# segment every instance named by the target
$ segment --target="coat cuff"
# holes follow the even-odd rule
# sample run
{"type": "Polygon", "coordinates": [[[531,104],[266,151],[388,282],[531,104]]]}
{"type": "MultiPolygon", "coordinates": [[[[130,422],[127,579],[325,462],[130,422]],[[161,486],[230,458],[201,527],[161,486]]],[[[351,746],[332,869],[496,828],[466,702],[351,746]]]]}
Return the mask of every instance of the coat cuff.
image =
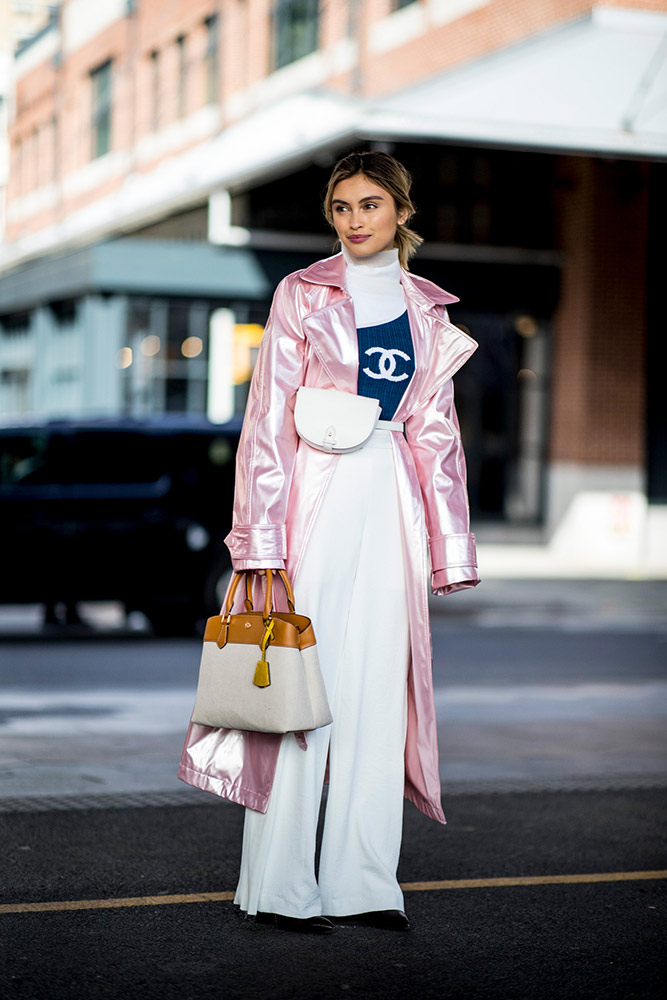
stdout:
{"type": "Polygon", "coordinates": [[[263,569],[269,569],[282,570],[286,569],[285,560],[272,560],[264,558],[265,559],[232,559],[232,566],[234,571],[238,572],[263,569]]]}
{"type": "Polygon", "coordinates": [[[436,595],[443,595],[476,586],[479,581],[475,542],[473,533],[458,533],[432,537],[429,542],[430,547],[432,571],[431,585],[432,593],[436,595]]]}
{"type": "Polygon", "coordinates": [[[444,596],[458,591],[475,587],[480,581],[476,567],[459,567],[451,570],[443,570],[433,573],[431,579],[431,591],[434,596],[444,596]]]}
{"type": "Polygon", "coordinates": [[[231,554],[233,566],[236,570],[266,568],[284,569],[286,554],[286,532],[284,524],[257,524],[255,525],[236,525],[224,540],[231,554]]]}
{"type": "Polygon", "coordinates": [[[430,537],[429,542],[432,568],[434,572],[445,569],[466,566],[476,566],[477,562],[475,542],[475,536],[471,533],[457,533],[430,537]]]}

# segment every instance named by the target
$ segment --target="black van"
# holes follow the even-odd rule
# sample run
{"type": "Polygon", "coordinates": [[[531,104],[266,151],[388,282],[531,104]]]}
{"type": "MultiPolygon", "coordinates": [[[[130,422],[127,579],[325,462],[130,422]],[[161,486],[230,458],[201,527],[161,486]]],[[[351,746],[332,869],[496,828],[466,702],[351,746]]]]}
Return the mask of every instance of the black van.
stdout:
{"type": "Polygon", "coordinates": [[[59,601],[71,606],[77,601],[122,600],[128,612],[138,609],[147,615],[157,635],[191,634],[201,621],[219,610],[221,582],[231,565],[223,540],[231,525],[235,460],[241,421],[218,426],[200,418],[169,416],[144,420],[53,421],[38,425],[0,428],[0,603],[43,603],[48,607],[59,601]]]}

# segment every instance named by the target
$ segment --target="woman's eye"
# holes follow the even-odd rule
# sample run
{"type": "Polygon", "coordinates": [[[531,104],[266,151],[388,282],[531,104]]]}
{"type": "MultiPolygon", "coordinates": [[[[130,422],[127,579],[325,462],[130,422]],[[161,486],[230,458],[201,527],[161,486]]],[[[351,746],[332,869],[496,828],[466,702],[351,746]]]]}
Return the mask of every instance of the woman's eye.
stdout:
{"type": "Polygon", "coordinates": [[[337,207],[336,205],[335,211],[338,215],[348,210],[345,206],[338,205],[337,207]]]}
{"type": "Polygon", "coordinates": [[[377,204],[375,203],[366,203],[365,208],[368,209],[373,209],[377,208],[377,204]]]}

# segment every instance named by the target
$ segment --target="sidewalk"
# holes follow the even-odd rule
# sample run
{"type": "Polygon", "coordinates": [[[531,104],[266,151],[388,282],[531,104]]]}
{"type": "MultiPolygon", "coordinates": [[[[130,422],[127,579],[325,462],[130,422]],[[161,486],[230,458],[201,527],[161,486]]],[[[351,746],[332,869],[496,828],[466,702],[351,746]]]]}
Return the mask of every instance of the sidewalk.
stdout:
{"type": "Polygon", "coordinates": [[[483,579],[478,587],[442,598],[430,598],[432,616],[452,620],[466,620],[479,627],[530,627],[599,628],[603,630],[650,630],[667,631],[667,581],[656,580],[516,579],[483,579]]]}
{"type": "MultiPolygon", "coordinates": [[[[444,597],[430,597],[431,614],[441,620],[466,621],[478,627],[530,627],[599,628],[603,630],[667,630],[667,580],[507,579],[483,578],[479,587],[444,597]]],[[[83,602],[78,606],[83,619],[93,628],[93,632],[111,636],[130,632],[139,635],[148,630],[148,625],[140,614],[126,622],[120,605],[114,602],[96,603],[83,602]]],[[[42,636],[42,607],[38,605],[0,605],[0,636],[42,636]]],[[[73,638],[82,631],[72,627],[66,632],[73,638]]]]}

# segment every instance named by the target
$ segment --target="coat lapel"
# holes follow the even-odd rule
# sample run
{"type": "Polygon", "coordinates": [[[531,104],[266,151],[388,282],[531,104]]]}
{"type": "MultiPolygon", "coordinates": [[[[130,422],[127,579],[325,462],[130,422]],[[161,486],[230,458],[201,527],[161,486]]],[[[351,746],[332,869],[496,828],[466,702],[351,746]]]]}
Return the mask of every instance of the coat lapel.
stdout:
{"type": "Polygon", "coordinates": [[[432,283],[403,270],[402,282],[406,295],[408,314],[415,353],[415,372],[396,411],[394,420],[404,421],[433,395],[442,384],[454,375],[477,348],[477,342],[443,317],[440,306],[460,300],[432,283]]]}
{"type": "Polygon", "coordinates": [[[358,372],[358,346],[353,303],[345,287],[345,262],[341,253],[330,258],[316,262],[302,272],[301,278],[311,285],[307,295],[311,311],[302,318],[303,329],[320,363],[331,379],[337,390],[356,393],[358,372]]]}

